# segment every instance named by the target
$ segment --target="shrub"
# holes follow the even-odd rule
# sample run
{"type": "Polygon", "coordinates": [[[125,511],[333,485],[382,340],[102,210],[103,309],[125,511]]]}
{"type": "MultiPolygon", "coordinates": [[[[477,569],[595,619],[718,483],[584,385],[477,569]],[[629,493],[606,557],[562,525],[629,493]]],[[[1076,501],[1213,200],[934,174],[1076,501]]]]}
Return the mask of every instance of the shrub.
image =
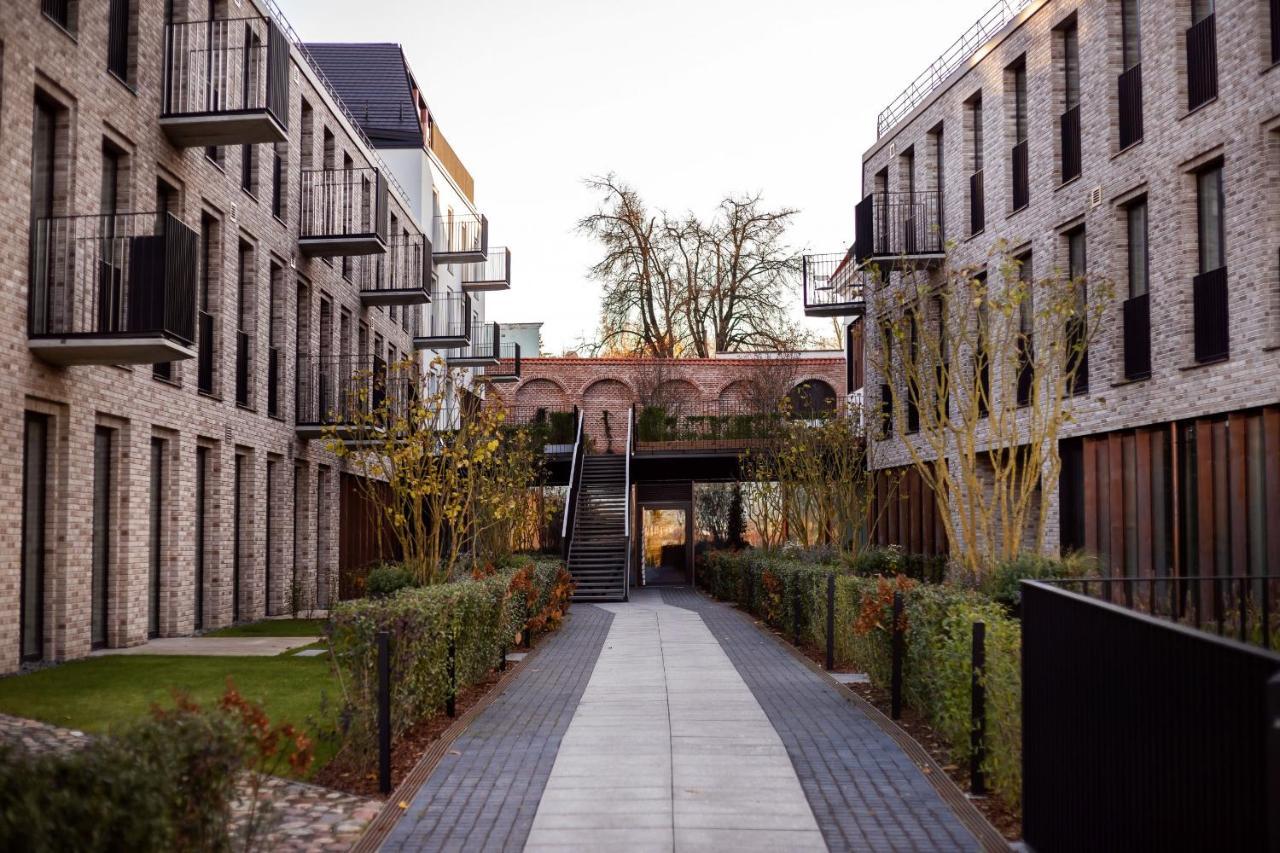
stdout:
{"type": "Polygon", "coordinates": [[[1097,571],[1096,561],[1083,554],[1075,553],[1060,559],[1027,554],[999,564],[986,576],[982,585],[982,591],[994,600],[1004,605],[1016,614],[1020,611],[1021,595],[1020,581],[1024,579],[1053,579],[1086,577],[1095,575],[1097,571]]]}
{"type": "Polygon", "coordinates": [[[419,585],[413,573],[402,565],[384,564],[375,567],[369,571],[365,581],[365,594],[370,597],[377,598],[390,596],[402,589],[415,587],[419,585]]]}
{"type": "Polygon", "coordinates": [[[392,726],[395,736],[443,706],[453,689],[448,674],[449,647],[453,645],[457,688],[477,682],[498,664],[501,653],[515,643],[517,634],[527,626],[537,631],[554,627],[566,608],[573,584],[560,562],[525,557],[517,568],[479,570],[473,577],[417,588],[407,588],[392,596],[344,602],[333,608],[327,635],[344,696],[340,720],[346,738],[337,760],[365,768],[376,754],[377,633],[391,632],[392,726]]]}
{"type": "Polygon", "coordinates": [[[903,592],[905,644],[903,699],[922,714],[949,744],[950,758],[957,763],[969,760],[970,748],[971,630],[975,620],[986,624],[987,753],[983,768],[993,791],[1012,806],[1018,806],[1021,785],[1020,626],[999,603],[978,592],[943,584],[924,583],[895,568],[943,565],[941,560],[909,562],[897,550],[872,550],[848,566],[820,561],[825,555],[802,557],[795,553],[710,551],[703,556],[697,575],[697,584],[715,597],[735,603],[789,637],[798,633],[802,642],[821,649],[826,645],[827,576],[835,574],[835,664],[867,672],[875,685],[888,689],[891,669],[891,611],[894,592],[903,592]]]}

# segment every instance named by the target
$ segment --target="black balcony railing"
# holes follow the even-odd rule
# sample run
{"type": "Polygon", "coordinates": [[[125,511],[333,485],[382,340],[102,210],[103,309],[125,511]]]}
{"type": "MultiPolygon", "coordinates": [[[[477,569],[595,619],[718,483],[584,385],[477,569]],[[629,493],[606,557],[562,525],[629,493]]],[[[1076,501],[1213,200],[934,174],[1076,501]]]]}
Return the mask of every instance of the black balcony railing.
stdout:
{"type": "Polygon", "coordinates": [[[1032,400],[1035,375],[1034,343],[1030,334],[1019,336],[1016,344],[1017,356],[1016,402],[1019,407],[1028,406],[1032,400]]]}
{"type": "Polygon", "coordinates": [[[985,227],[985,206],[983,170],[980,169],[970,175],[970,235],[977,234],[983,231],[985,227]]]}
{"type": "Polygon", "coordinates": [[[295,421],[299,428],[357,427],[372,434],[388,420],[407,415],[419,397],[423,379],[413,366],[387,364],[384,359],[363,355],[311,356],[298,354],[295,421]]]}
{"type": "Polygon", "coordinates": [[[278,219],[284,219],[284,175],[287,164],[285,155],[278,151],[271,150],[271,207],[272,215],[278,219]]]}
{"type": "Polygon", "coordinates": [[[303,170],[300,174],[301,198],[300,232],[299,247],[306,255],[346,255],[377,254],[385,251],[388,235],[389,202],[387,181],[377,168],[303,170]]]}
{"type": "Polygon", "coordinates": [[[161,122],[172,141],[181,146],[240,144],[282,141],[287,137],[289,100],[290,42],[278,24],[268,17],[218,19],[173,23],[166,26],[166,62],[161,122]]]}
{"type": "Polygon", "coordinates": [[[63,28],[69,30],[72,25],[70,12],[72,0],[42,0],[42,13],[63,28]]]}
{"type": "Polygon", "coordinates": [[[197,387],[200,392],[207,394],[212,394],[214,390],[214,348],[215,324],[213,315],[201,310],[198,314],[197,380],[197,387]]]}
{"type": "Polygon", "coordinates": [[[267,414],[272,417],[281,417],[280,398],[281,374],[283,366],[283,350],[277,346],[268,347],[267,378],[267,414]]]}
{"type": "MultiPolygon", "coordinates": [[[[191,347],[195,340],[195,311],[197,234],[170,214],[142,213],[57,217],[36,220],[32,232],[29,333],[32,339],[122,338],[155,337],[170,340],[183,347],[191,347]]],[[[171,358],[191,357],[175,351],[171,358]]]]}
{"type": "Polygon", "coordinates": [[[856,259],[851,248],[848,252],[807,255],[802,257],[802,273],[804,309],[808,316],[841,316],[861,314],[865,309],[863,285],[864,274],[857,269],[856,259]]]}
{"type": "Polygon", "coordinates": [[[1270,18],[1270,59],[1273,64],[1280,63],[1280,0],[1270,0],[1269,6],[1270,18]]]}
{"type": "Polygon", "coordinates": [[[562,448],[567,445],[571,448],[575,441],[578,415],[577,406],[547,407],[520,405],[505,407],[504,426],[515,428],[531,428],[544,432],[544,444],[562,448]]]}
{"type": "Polygon", "coordinates": [[[855,212],[855,255],[859,263],[877,259],[911,259],[923,256],[939,256],[943,251],[944,242],[940,214],[940,194],[936,191],[913,191],[909,192],[876,192],[865,198],[857,206],[855,212]]]}
{"type": "Polygon", "coordinates": [[[436,216],[434,222],[433,250],[435,263],[472,263],[485,260],[488,253],[488,224],[485,216],[472,214],[436,216]]]}
{"type": "Polygon", "coordinates": [[[1193,279],[1193,312],[1195,361],[1208,362],[1226,359],[1229,353],[1228,269],[1224,266],[1215,270],[1198,275],[1193,279]]]}
{"type": "Polygon", "coordinates": [[[1011,172],[1012,190],[1011,206],[1014,211],[1020,210],[1029,204],[1029,143],[1025,139],[1013,146],[1011,153],[1012,174],[1011,172]]]}
{"type": "Polygon", "coordinates": [[[492,322],[484,324],[475,330],[469,343],[447,354],[444,359],[448,365],[461,367],[498,365],[501,348],[501,332],[499,323],[492,322]]]}
{"type": "Polygon", "coordinates": [[[654,403],[634,407],[633,445],[636,452],[685,450],[690,451],[735,451],[764,445],[781,435],[786,419],[781,412],[741,403],[721,402],[683,402],[670,404],[654,403]]]}
{"type": "Polygon", "coordinates": [[[472,315],[470,295],[465,293],[434,293],[432,297],[425,321],[419,320],[423,326],[414,330],[414,347],[441,349],[464,346],[470,341],[472,315]]]}
{"type": "Polygon", "coordinates": [[[1151,374],[1150,307],[1149,294],[1142,294],[1126,300],[1123,304],[1123,353],[1125,377],[1132,380],[1148,378],[1151,374]]]}
{"type": "Polygon", "coordinates": [[[498,356],[498,364],[484,368],[483,377],[492,382],[505,383],[516,382],[521,378],[521,349],[518,343],[511,341],[507,341],[500,344],[498,356]]]}
{"type": "Polygon", "coordinates": [[[1121,150],[1143,140],[1143,99],[1141,63],[1137,63],[1118,77],[1119,111],[1119,142],[1121,150]]]}
{"type": "Polygon", "coordinates": [[[511,259],[509,247],[492,247],[487,249],[487,254],[485,260],[466,264],[461,271],[461,288],[468,292],[503,290],[509,289],[511,284],[511,259]]]}
{"type": "Polygon", "coordinates": [[[1210,14],[1196,23],[1186,31],[1187,68],[1188,78],[1188,109],[1195,109],[1216,97],[1218,84],[1217,75],[1216,27],[1214,14],[1210,14]]]}
{"type": "Polygon", "coordinates": [[[1081,110],[1078,104],[1062,114],[1060,118],[1061,152],[1061,182],[1065,183],[1080,176],[1082,167],[1081,146],[1081,110]]]}
{"type": "Polygon", "coordinates": [[[425,235],[411,234],[394,235],[388,242],[386,254],[350,258],[350,279],[360,292],[362,302],[367,305],[420,305],[430,302],[431,244],[425,235]]]}
{"type": "Polygon", "coordinates": [[[1275,575],[1232,578],[1138,577],[1053,584],[1025,581],[1021,585],[1022,655],[1022,791],[1024,839],[1031,848],[1044,851],[1109,850],[1276,850],[1277,712],[1280,707],[1280,655],[1257,645],[1264,636],[1274,648],[1273,625],[1280,583],[1275,575]],[[1219,637],[1191,626],[1190,599],[1203,582],[1220,589],[1228,623],[1219,637]]]}
{"type": "Polygon", "coordinates": [[[236,405],[243,407],[251,407],[252,389],[251,385],[252,373],[252,360],[253,338],[249,332],[241,330],[237,332],[235,395],[236,405]]]}

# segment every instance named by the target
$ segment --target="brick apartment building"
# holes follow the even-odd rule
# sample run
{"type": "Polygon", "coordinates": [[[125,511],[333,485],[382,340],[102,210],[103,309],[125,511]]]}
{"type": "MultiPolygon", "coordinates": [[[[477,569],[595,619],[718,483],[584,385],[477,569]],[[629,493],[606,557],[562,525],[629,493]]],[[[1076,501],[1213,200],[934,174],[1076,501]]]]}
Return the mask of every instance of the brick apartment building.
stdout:
{"type": "MultiPolygon", "coordinates": [[[[862,288],[895,288],[902,272],[874,282],[864,270],[879,258],[936,272],[949,242],[952,266],[982,267],[1000,240],[1035,278],[1054,270],[1115,281],[1116,296],[1089,351],[1087,385],[1073,399],[1074,416],[1060,445],[1063,467],[1059,490],[1048,495],[1050,547],[1091,551],[1114,573],[1246,574],[1280,568],[1280,76],[1280,5],[1264,0],[1026,0],[998,4],[879,116],[876,141],[863,156],[863,201],[856,207],[854,245],[846,254],[806,259],[806,312],[847,317],[853,370],[865,376],[869,410],[880,406],[883,379],[861,356],[879,346],[874,300],[862,288]]],[[[888,508],[880,537],[920,551],[946,549],[931,499],[921,495],[919,478],[908,477],[902,499],[888,508]]],[[[879,467],[906,464],[905,448],[891,437],[876,448],[879,467]]]]}
{"type": "Polygon", "coordinates": [[[7,3],[0,21],[0,218],[0,327],[7,356],[0,378],[0,446],[10,463],[0,470],[0,487],[11,496],[0,527],[0,673],[24,661],[71,659],[100,646],[125,646],[329,603],[361,520],[343,465],[320,437],[361,382],[408,358],[437,381],[453,383],[438,360],[467,369],[497,364],[498,329],[484,324],[485,292],[509,287],[509,254],[488,247],[488,222],[475,210],[472,177],[445,141],[396,45],[364,45],[378,61],[350,74],[353,46],[303,45],[270,0],[159,3],[146,0],[25,0],[7,3]],[[361,88],[409,103],[395,117],[343,103],[361,88]]]}

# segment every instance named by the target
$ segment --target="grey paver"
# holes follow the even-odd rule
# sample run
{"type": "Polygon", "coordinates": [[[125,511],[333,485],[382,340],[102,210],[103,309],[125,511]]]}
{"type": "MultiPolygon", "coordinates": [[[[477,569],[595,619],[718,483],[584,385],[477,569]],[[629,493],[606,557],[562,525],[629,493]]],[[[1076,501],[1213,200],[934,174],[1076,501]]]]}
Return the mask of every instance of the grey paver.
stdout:
{"type": "MultiPolygon", "coordinates": [[[[826,844],[832,850],[977,850],[979,845],[915,764],[881,728],[819,675],[796,660],[777,640],[760,632],[743,614],[686,589],[664,589],[661,594],[668,603],[700,614],[764,710],[789,754],[826,844]]],[[[681,848],[728,849],[758,849],[748,833],[737,836],[707,830],[676,839],[681,848]]],[[[693,722],[688,727],[692,742],[727,742],[693,722]]],[[[801,849],[779,834],[772,849],[801,849]]]]}

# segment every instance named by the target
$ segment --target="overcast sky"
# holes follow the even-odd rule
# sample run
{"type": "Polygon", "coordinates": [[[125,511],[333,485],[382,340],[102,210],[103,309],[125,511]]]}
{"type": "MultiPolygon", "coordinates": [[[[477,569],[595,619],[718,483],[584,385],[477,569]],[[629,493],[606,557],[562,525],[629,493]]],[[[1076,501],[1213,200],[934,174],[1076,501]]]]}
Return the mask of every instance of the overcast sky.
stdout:
{"type": "Polygon", "coordinates": [[[490,295],[488,317],[500,321],[543,321],[544,348],[555,354],[594,332],[598,318],[598,286],[586,276],[597,249],[574,225],[597,201],[582,185],[583,177],[613,171],[635,186],[651,206],[708,214],[725,192],[762,192],[768,204],[799,208],[790,240],[797,248],[840,252],[851,242],[861,154],[874,141],[876,114],[990,6],[990,1],[864,0],[431,0],[279,0],[304,41],[399,41],[445,135],[475,178],[477,204],[490,220],[490,244],[512,247],[513,289],[490,295]]]}

